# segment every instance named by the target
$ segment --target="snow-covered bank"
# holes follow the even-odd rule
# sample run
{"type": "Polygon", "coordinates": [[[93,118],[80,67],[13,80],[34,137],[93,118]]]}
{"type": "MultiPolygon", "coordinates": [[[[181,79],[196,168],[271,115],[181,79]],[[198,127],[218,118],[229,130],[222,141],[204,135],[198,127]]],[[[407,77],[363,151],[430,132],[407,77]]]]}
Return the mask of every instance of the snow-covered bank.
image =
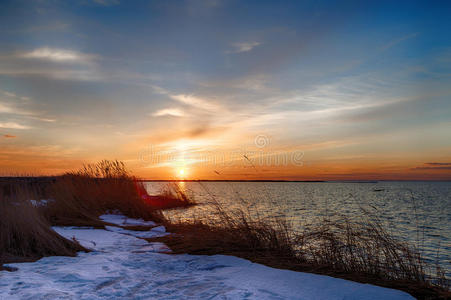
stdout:
{"type": "MultiPolygon", "coordinates": [[[[84,246],[95,251],[88,253],[81,253],[76,257],[47,257],[33,263],[10,264],[20,269],[15,272],[0,271],[0,299],[414,299],[409,295],[400,291],[347,281],[326,276],[276,269],[253,263],[236,257],[219,255],[211,256],[179,255],[165,254],[169,249],[162,243],[150,243],[135,236],[159,236],[167,234],[161,225],[147,232],[126,230],[116,227],[108,227],[108,230],[68,227],[56,227],[55,231],[68,238],[75,237],[84,246]]],[[[103,220],[116,224],[125,224],[142,225],[140,221],[117,216],[104,216],[103,220]]]]}

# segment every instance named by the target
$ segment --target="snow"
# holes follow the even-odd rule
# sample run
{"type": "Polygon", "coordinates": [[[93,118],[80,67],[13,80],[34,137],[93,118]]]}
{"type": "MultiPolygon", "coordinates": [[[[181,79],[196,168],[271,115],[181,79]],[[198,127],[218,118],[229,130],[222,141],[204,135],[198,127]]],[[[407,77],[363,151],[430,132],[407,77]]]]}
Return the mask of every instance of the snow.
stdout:
{"type": "Polygon", "coordinates": [[[122,226],[154,226],[158,225],[155,222],[151,221],[145,221],[141,219],[137,219],[129,218],[125,216],[117,214],[106,214],[101,216],[100,215],[100,219],[106,222],[122,226]]]}
{"type": "Polygon", "coordinates": [[[48,204],[49,203],[55,201],[52,199],[42,199],[40,200],[29,200],[31,204],[35,207],[47,206],[48,204]]]}
{"type": "Polygon", "coordinates": [[[150,229],[152,230],[146,231],[137,231],[127,230],[122,228],[109,226],[105,226],[107,230],[124,234],[126,234],[140,238],[152,238],[162,236],[169,235],[169,233],[166,233],[165,230],[164,226],[160,226],[150,229]]]}
{"type": "MultiPolygon", "coordinates": [[[[89,253],[79,253],[77,257],[47,257],[32,263],[9,264],[20,269],[15,272],[0,271],[0,299],[397,299],[414,299],[409,295],[400,291],[318,275],[271,268],[236,257],[219,255],[209,256],[187,255],[170,255],[167,246],[161,243],[151,243],[136,237],[144,233],[108,226],[107,230],[75,227],[54,227],[58,233],[68,238],[74,237],[83,245],[93,250],[89,253]]],[[[131,220],[121,216],[102,216],[102,220],[115,220],[124,224],[145,221],[131,220]]],[[[167,234],[162,226],[157,230],[150,230],[154,236],[167,234]]]]}

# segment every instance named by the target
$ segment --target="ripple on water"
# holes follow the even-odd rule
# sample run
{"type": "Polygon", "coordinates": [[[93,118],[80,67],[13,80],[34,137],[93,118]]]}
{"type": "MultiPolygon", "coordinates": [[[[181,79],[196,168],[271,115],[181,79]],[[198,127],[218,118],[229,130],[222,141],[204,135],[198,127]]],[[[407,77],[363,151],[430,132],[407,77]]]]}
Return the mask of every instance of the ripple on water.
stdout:
{"type": "MultiPolygon", "coordinates": [[[[411,242],[416,245],[427,259],[432,262],[439,260],[443,268],[448,271],[447,275],[451,277],[451,182],[389,182],[367,183],[345,183],[331,182],[319,183],[285,182],[205,182],[201,184],[194,182],[185,182],[181,188],[193,194],[197,202],[203,204],[191,207],[185,210],[170,211],[171,216],[183,218],[203,217],[214,218],[214,209],[211,203],[212,197],[230,211],[245,206],[249,207],[251,211],[258,212],[261,217],[271,217],[282,218],[293,222],[295,230],[299,230],[303,224],[320,217],[329,217],[334,215],[361,216],[361,206],[375,213],[398,238],[411,242]]],[[[155,193],[164,189],[167,183],[159,182],[147,182],[146,187],[150,193],[155,193]]]]}

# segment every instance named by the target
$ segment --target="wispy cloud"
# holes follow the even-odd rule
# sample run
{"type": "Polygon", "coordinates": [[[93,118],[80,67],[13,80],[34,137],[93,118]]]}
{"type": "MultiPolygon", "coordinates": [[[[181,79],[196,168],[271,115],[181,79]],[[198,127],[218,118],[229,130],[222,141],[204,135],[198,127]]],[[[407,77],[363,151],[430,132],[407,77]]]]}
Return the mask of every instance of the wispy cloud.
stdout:
{"type": "Polygon", "coordinates": [[[35,116],[28,116],[28,118],[40,121],[45,122],[51,123],[56,122],[56,119],[52,119],[43,117],[35,116]]]}
{"type": "Polygon", "coordinates": [[[54,122],[57,120],[50,118],[46,117],[43,112],[35,111],[29,108],[25,108],[31,104],[32,104],[31,98],[17,95],[17,94],[1,90],[0,89],[0,114],[6,114],[19,116],[22,118],[37,120],[43,122],[54,122]],[[5,96],[1,96],[2,93],[5,96]]]}
{"type": "Polygon", "coordinates": [[[162,109],[157,111],[152,114],[152,116],[160,117],[161,116],[168,116],[181,117],[185,115],[184,111],[180,110],[182,109],[174,108],[165,108],[167,109],[162,109]]]}
{"type": "Polygon", "coordinates": [[[415,170],[451,170],[451,163],[449,162],[427,162],[429,163],[424,163],[424,166],[421,166],[413,168],[415,170]]]}
{"type": "Polygon", "coordinates": [[[231,52],[230,50],[229,53],[239,53],[251,51],[254,48],[262,44],[259,42],[255,42],[255,41],[253,42],[248,42],[236,43],[232,44],[233,49],[234,48],[231,52]]]}
{"type": "Polygon", "coordinates": [[[425,165],[434,166],[451,166],[451,162],[427,162],[429,163],[425,163],[425,165]]]}
{"type": "Polygon", "coordinates": [[[11,34],[24,33],[28,33],[32,34],[44,32],[60,32],[68,30],[70,28],[70,24],[61,21],[55,20],[48,20],[47,19],[48,23],[47,22],[43,24],[35,24],[31,26],[27,26],[12,28],[5,28],[0,29],[0,32],[13,33],[11,34]]]}
{"type": "Polygon", "coordinates": [[[64,80],[87,81],[101,81],[105,80],[105,76],[93,70],[82,70],[66,69],[62,70],[49,68],[39,68],[41,67],[33,68],[34,67],[26,68],[17,68],[13,67],[9,69],[1,69],[0,72],[1,75],[12,76],[19,76],[24,77],[33,76],[46,78],[54,80],[64,80]]]}
{"type": "Polygon", "coordinates": [[[420,170],[451,170],[451,166],[435,167],[427,166],[423,166],[425,167],[417,167],[413,169],[420,170]]]}
{"type": "Polygon", "coordinates": [[[16,103],[0,102],[0,114],[8,114],[26,116],[32,116],[35,114],[31,111],[29,111],[24,109],[20,107],[16,103]]]}
{"type": "Polygon", "coordinates": [[[39,59],[51,61],[56,62],[71,62],[86,63],[92,60],[95,57],[92,55],[86,54],[71,50],[44,47],[42,48],[35,49],[31,51],[20,54],[19,53],[19,57],[31,59],[39,59]]]}
{"type": "Polygon", "coordinates": [[[159,86],[153,85],[151,85],[151,87],[155,93],[163,95],[169,95],[170,93],[169,91],[159,86]]]}
{"type": "Polygon", "coordinates": [[[5,123],[0,123],[0,128],[14,129],[18,129],[22,130],[26,129],[30,129],[31,127],[24,125],[19,124],[14,122],[3,122],[5,123]]]}
{"type": "Polygon", "coordinates": [[[404,41],[409,39],[414,38],[420,34],[418,33],[412,33],[393,40],[388,43],[382,47],[382,51],[384,51],[404,41]]]}
{"type": "Polygon", "coordinates": [[[104,6],[110,6],[117,5],[121,2],[118,0],[93,0],[94,3],[104,6]]]}
{"type": "Polygon", "coordinates": [[[8,97],[18,99],[28,101],[26,100],[30,100],[30,98],[28,97],[23,96],[19,96],[14,93],[13,93],[6,91],[0,89],[0,92],[4,95],[8,97]]]}
{"type": "Polygon", "coordinates": [[[14,111],[14,109],[7,104],[3,103],[0,103],[0,113],[13,113],[14,111]]]}
{"type": "MultiPolygon", "coordinates": [[[[153,85],[151,86],[155,93],[168,96],[169,98],[178,102],[192,107],[197,109],[214,112],[222,111],[223,107],[220,105],[207,99],[188,94],[176,94],[163,88],[158,86],[153,85]]],[[[168,111],[164,111],[167,113],[168,111]]]]}
{"type": "Polygon", "coordinates": [[[192,95],[183,94],[179,94],[177,95],[170,95],[170,98],[184,104],[200,109],[210,111],[216,111],[220,109],[220,106],[205,99],[197,97],[192,95]]]}
{"type": "Polygon", "coordinates": [[[99,81],[106,80],[110,74],[99,71],[97,60],[101,58],[97,55],[84,53],[69,49],[64,49],[43,47],[28,51],[21,51],[0,55],[0,75],[4,75],[12,77],[38,77],[59,80],[94,81],[99,81]]]}
{"type": "Polygon", "coordinates": [[[3,135],[4,138],[16,138],[16,136],[8,134],[3,135]]]}

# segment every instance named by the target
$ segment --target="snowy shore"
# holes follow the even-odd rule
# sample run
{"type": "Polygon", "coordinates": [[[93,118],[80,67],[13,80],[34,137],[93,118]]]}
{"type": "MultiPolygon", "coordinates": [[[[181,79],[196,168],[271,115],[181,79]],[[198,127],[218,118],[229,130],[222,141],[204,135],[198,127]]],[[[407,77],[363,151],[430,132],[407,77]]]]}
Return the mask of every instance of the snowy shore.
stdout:
{"type": "Polygon", "coordinates": [[[0,271],[0,299],[231,299],[414,299],[405,292],[320,275],[276,269],[253,263],[237,257],[220,255],[209,256],[187,255],[171,255],[168,247],[161,243],[150,243],[140,238],[155,237],[167,235],[163,226],[157,226],[152,222],[146,222],[117,215],[103,215],[102,220],[119,225],[142,225],[155,227],[148,231],[133,231],[107,225],[106,230],[76,227],[53,227],[57,232],[67,238],[75,238],[84,246],[93,250],[89,253],[79,253],[77,257],[47,257],[32,263],[8,264],[19,269],[15,272],[0,271]]]}

